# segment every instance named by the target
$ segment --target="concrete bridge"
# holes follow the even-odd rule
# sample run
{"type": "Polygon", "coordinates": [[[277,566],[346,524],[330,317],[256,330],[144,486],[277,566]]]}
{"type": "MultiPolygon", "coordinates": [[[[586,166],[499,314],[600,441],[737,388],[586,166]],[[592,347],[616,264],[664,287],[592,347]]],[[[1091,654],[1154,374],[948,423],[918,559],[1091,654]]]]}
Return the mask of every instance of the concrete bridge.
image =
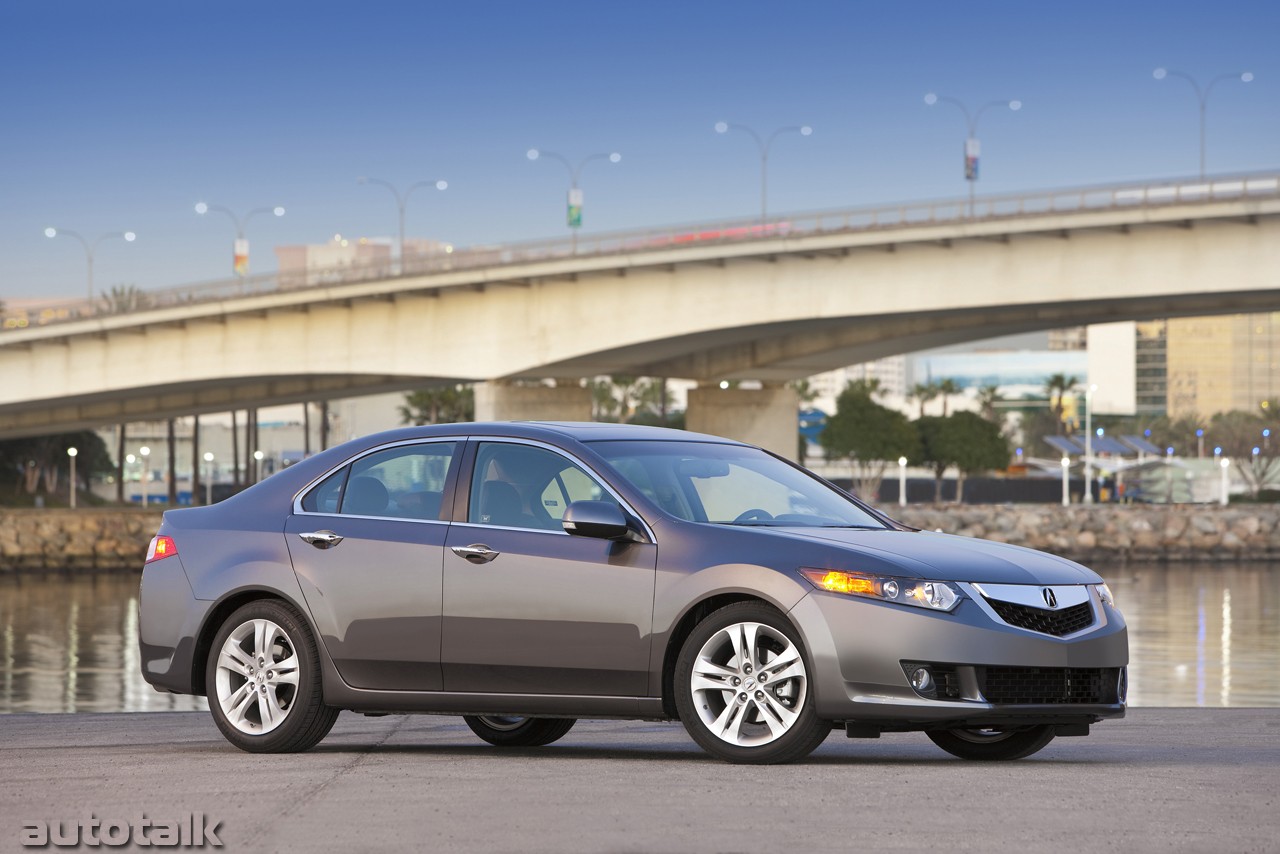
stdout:
{"type": "Polygon", "coordinates": [[[809,214],[769,223],[741,222],[581,238],[574,253],[566,240],[409,257],[397,268],[348,268],[147,292],[130,305],[66,304],[3,318],[0,347],[0,437],[411,388],[435,382],[478,381],[478,418],[587,418],[591,402],[581,377],[615,373],[695,379],[704,385],[690,394],[688,425],[794,453],[795,399],[783,381],[886,355],[1012,333],[1115,320],[1280,310],[1280,173],[1145,185],[1119,185],[980,199],[970,217],[962,200],[809,214]],[[719,390],[723,379],[763,380],[761,391],[719,390]]]}

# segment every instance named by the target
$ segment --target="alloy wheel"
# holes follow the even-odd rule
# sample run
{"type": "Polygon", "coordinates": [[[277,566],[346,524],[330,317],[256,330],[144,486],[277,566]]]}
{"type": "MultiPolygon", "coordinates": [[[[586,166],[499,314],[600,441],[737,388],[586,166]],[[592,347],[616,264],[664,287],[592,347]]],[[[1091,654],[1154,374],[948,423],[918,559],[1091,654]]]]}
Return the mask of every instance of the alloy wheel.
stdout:
{"type": "Polygon", "coordinates": [[[231,632],[219,652],[216,670],[216,687],[217,701],[227,721],[239,731],[249,735],[262,735],[272,731],[283,722],[293,707],[298,688],[299,662],[293,642],[282,628],[273,621],[259,618],[246,621],[231,632]]]}

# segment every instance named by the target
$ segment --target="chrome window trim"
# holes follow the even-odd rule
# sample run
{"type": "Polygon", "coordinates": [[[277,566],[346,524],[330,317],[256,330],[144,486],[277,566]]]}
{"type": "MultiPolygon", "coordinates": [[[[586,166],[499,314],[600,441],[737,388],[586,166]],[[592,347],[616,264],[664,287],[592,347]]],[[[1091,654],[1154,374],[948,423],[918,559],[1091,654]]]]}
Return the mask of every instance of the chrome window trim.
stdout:
{"type": "Polygon", "coordinates": [[[427,439],[412,439],[399,441],[377,446],[350,457],[313,479],[296,492],[292,502],[292,515],[333,517],[340,518],[389,520],[448,524],[446,520],[432,519],[416,519],[392,516],[368,516],[303,510],[301,504],[304,497],[317,486],[333,474],[357,461],[373,454],[398,447],[447,443],[451,443],[458,446],[453,453],[458,453],[466,441],[465,437],[435,437],[427,439]]]}
{"type": "MultiPolygon", "coordinates": [[[[476,458],[478,458],[480,444],[518,444],[536,447],[559,455],[590,474],[618,503],[632,517],[640,522],[649,543],[656,544],[656,538],[647,520],[627,501],[623,498],[600,472],[592,466],[561,448],[545,442],[519,437],[487,436],[468,436],[469,440],[477,444],[476,458]]],[[[468,520],[452,524],[489,529],[559,534],[565,536],[574,536],[563,530],[500,526],[470,521],[470,491],[474,484],[475,469],[474,462],[471,473],[472,482],[468,484],[468,520]]]]}
{"type": "MultiPolygon", "coordinates": [[[[1094,617],[1094,623],[1070,634],[1059,636],[1033,630],[1011,624],[1002,619],[988,603],[980,583],[955,582],[991,620],[1001,626],[1033,635],[1039,638],[1060,641],[1068,641],[1105,628],[1108,623],[1105,610],[1102,606],[1100,595],[1093,584],[1065,585],[1040,584],[1036,585],[998,585],[1002,587],[1026,587],[1028,591],[1039,591],[1046,587],[1057,589],[1081,587],[1085,589],[1087,602],[1091,604],[1094,617]]],[[[999,599],[998,595],[991,598],[999,599]]],[[[1031,607],[1038,607],[1032,603],[1031,607]]]]}

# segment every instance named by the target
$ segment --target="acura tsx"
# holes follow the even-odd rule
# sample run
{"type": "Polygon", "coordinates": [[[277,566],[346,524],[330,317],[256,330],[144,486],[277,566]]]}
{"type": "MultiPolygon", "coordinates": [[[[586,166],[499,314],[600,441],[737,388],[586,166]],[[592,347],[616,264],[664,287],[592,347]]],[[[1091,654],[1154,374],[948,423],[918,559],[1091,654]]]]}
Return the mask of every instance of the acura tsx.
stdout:
{"type": "Polygon", "coordinates": [[[678,720],[705,751],[730,762],[773,763],[801,760],[837,728],[853,738],[916,730],[953,755],[973,759],[1016,759],[1035,753],[1057,736],[1086,735],[1092,723],[1124,716],[1128,651],[1125,623],[1106,584],[1096,573],[1066,559],[1006,544],[911,529],[811,473],[759,448],[703,434],[627,425],[528,422],[411,427],[361,438],[317,454],[216,505],[167,511],[147,554],[140,591],[141,666],[145,678],[159,690],[208,696],[215,724],[233,745],[252,752],[305,751],[326,736],[341,709],[370,714],[416,712],[458,715],[483,740],[499,746],[544,746],[564,736],[578,718],[678,720]]]}

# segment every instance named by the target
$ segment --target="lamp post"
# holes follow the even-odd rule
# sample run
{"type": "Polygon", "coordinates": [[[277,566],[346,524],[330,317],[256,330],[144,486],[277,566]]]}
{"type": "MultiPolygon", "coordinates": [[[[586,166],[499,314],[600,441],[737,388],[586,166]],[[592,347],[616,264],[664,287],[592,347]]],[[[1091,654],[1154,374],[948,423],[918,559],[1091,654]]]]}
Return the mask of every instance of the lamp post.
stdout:
{"type": "Polygon", "coordinates": [[[206,506],[212,505],[212,489],[215,469],[213,465],[215,457],[212,452],[204,452],[203,458],[207,465],[206,482],[206,506]]]}
{"type": "Polygon", "coordinates": [[[966,104],[958,99],[948,96],[940,96],[932,92],[925,95],[924,102],[931,107],[939,103],[949,103],[960,109],[964,116],[967,128],[967,136],[964,150],[965,178],[968,183],[969,202],[968,206],[970,219],[974,214],[974,198],[976,182],[979,177],[980,144],[976,136],[978,122],[983,113],[993,107],[1005,107],[1015,112],[1021,109],[1023,103],[1018,100],[998,100],[985,103],[974,112],[970,111],[966,104]]]}
{"type": "Polygon", "coordinates": [[[1209,96],[1216,84],[1235,78],[1244,83],[1252,82],[1254,76],[1250,71],[1221,74],[1215,77],[1204,87],[1191,75],[1181,71],[1157,67],[1153,72],[1153,77],[1157,80],[1162,80],[1169,76],[1177,77],[1185,80],[1192,86],[1198,102],[1199,112],[1199,137],[1200,143],[1199,166],[1199,176],[1203,180],[1206,174],[1206,109],[1209,96]]]}
{"type": "Polygon", "coordinates": [[[1221,491],[1220,504],[1225,507],[1229,502],[1229,472],[1230,460],[1224,456],[1219,463],[1221,470],[1221,491]]]}
{"type": "Polygon", "coordinates": [[[259,450],[255,450],[253,453],[253,457],[255,461],[255,477],[254,479],[255,483],[261,480],[261,465],[265,455],[263,451],[259,450]]]}
{"type": "Polygon", "coordinates": [[[1085,455],[1084,468],[1085,490],[1083,500],[1085,504],[1093,504],[1092,485],[1092,443],[1093,433],[1091,420],[1092,397],[1097,388],[1097,384],[1091,384],[1086,391],[1085,414],[1086,421],[1085,430],[1085,455]]]}
{"type": "Polygon", "coordinates": [[[577,230],[581,227],[582,217],[583,195],[579,185],[580,174],[587,163],[599,160],[606,160],[611,163],[618,163],[623,158],[619,152],[591,154],[580,160],[576,166],[559,153],[531,148],[525,154],[530,161],[536,161],[543,157],[555,160],[563,164],[569,172],[570,182],[567,198],[567,209],[566,220],[571,232],[573,254],[577,253],[577,230]]]}
{"type": "Polygon", "coordinates": [[[70,446],[67,450],[67,454],[69,458],[70,474],[70,492],[69,505],[72,510],[76,509],[77,504],[76,465],[76,458],[78,454],[77,448],[70,446]]]}
{"type": "Polygon", "coordinates": [[[377,185],[387,188],[393,195],[396,201],[398,212],[398,263],[402,273],[404,269],[405,226],[406,207],[410,196],[415,190],[425,187],[433,186],[439,191],[447,190],[448,184],[446,180],[421,181],[411,184],[401,193],[399,189],[389,182],[381,179],[365,177],[357,178],[357,184],[370,184],[377,185]]]}
{"type": "Polygon", "coordinates": [[[1195,434],[1197,438],[1198,451],[1197,458],[1201,460],[1204,456],[1204,430],[1201,428],[1197,428],[1195,434]]]}
{"type": "Polygon", "coordinates": [[[248,273],[249,253],[249,245],[245,235],[245,230],[250,220],[256,215],[268,213],[281,218],[285,213],[285,208],[281,206],[254,208],[242,217],[237,216],[234,212],[223,206],[198,202],[194,208],[196,214],[203,215],[210,211],[220,212],[228,216],[233,223],[236,230],[236,237],[233,247],[233,270],[236,276],[243,278],[248,273]]]}
{"type": "Polygon", "coordinates": [[[715,124],[715,131],[720,134],[724,134],[731,130],[740,130],[750,135],[756,143],[760,154],[761,166],[761,213],[760,217],[762,225],[767,222],[767,172],[769,152],[776,138],[783,133],[796,132],[803,136],[809,136],[814,132],[810,126],[784,126],[773,131],[767,139],[763,138],[751,127],[739,124],[720,121],[715,124]]]}
{"type": "Polygon", "coordinates": [[[908,461],[905,456],[899,456],[898,463],[900,468],[899,475],[899,493],[898,502],[899,506],[905,507],[907,503],[906,490],[906,470],[908,461]]]}
{"type": "Polygon", "coordinates": [[[1061,459],[1062,479],[1062,497],[1061,502],[1064,507],[1069,506],[1070,501],[1069,490],[1069,476],[1070,460],[1069,456],[1064,455],[1061,459]]]}
{"type": "Polygon", "coordinates": [[[59,236],[68,237],[77,240],[85,250],[87,262],[87,299],[92,303],[94,287],[94,259],[96,250],[99,244],[105,240],[113,238],[121,238],[127,242],[132,242],[136,240],[136,234],[131,231],[106,233],[91,241],[87,240],[77,232],[49,227],[44,230],[45,237],[52,238],[59,236]]]}
{"type": "Polygon", "coordinates": [[[142,446],[139,451],[141,459],[141,476],[140,474],[142,506],[147,508],[149,501],[148,497],[149,463],[149,457],[151,450],[148,446],[142,446]]]}

